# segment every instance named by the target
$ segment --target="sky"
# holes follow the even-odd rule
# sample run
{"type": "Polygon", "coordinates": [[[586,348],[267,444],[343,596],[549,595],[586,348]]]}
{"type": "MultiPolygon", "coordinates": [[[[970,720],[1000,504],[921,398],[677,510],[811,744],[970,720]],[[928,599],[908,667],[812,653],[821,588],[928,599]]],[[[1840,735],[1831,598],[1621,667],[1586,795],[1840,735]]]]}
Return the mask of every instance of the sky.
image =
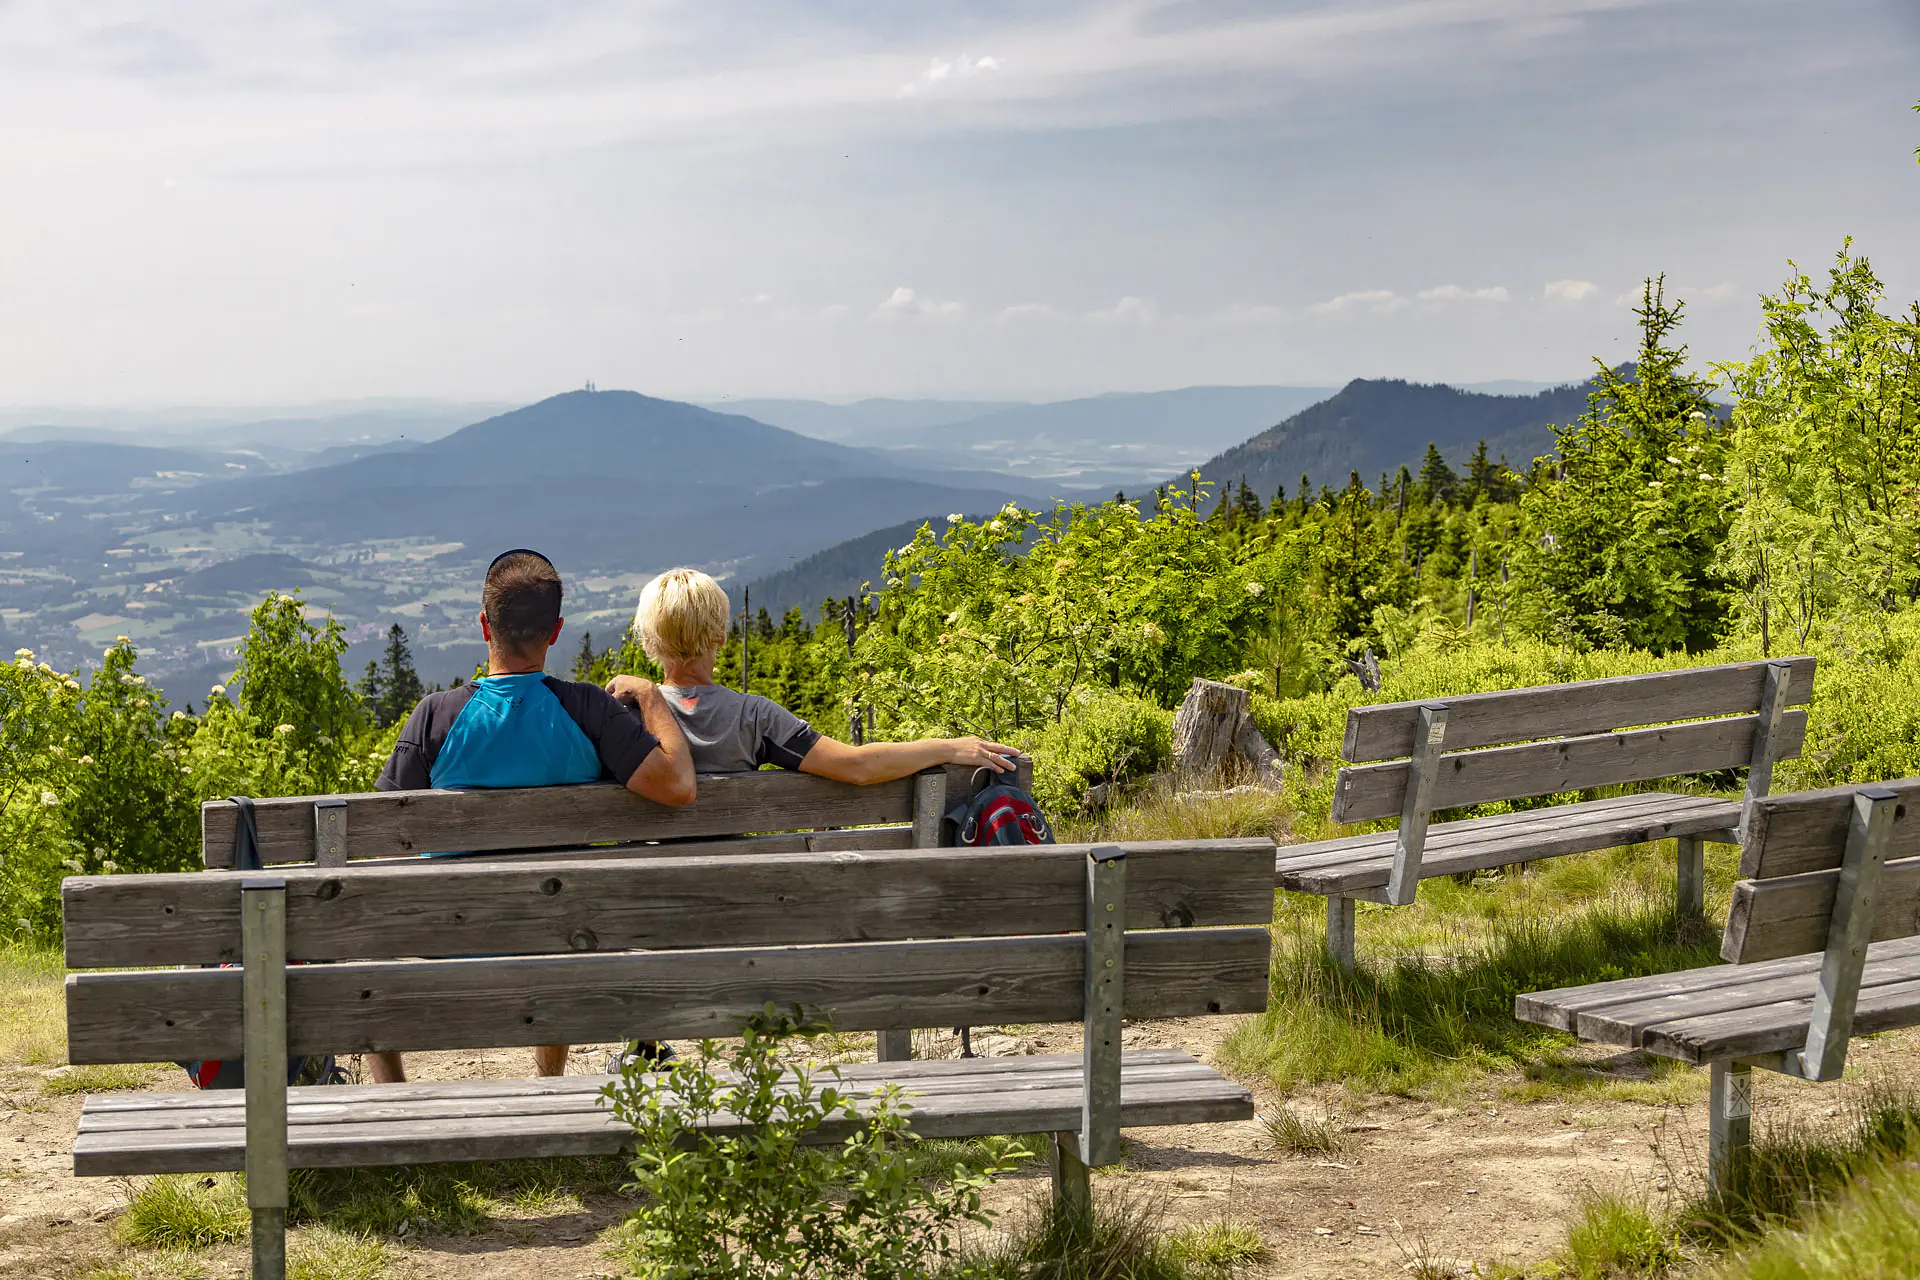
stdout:
{"type": "Polygon", "coordinates": [[[1042,398],[1217,383],[1335,385],[1359,376],[1458,381],[1571,378],[1631,350],[1639,281],[1659,272],[1688,308],[1682,335],[1699,363],[1741,357],[1756,339],[1759,295],[1780,285],[1792,260],[1818,274],[1849,234],[1885,278],[1895,307],[1920,294],[1920,0],[1018,0],[808,0],[791,4],[729,0],[0,0],[0,407],[287,404],[383,397],[525,401],[592,382],[678,398],[908,396],[1042,398]]]}

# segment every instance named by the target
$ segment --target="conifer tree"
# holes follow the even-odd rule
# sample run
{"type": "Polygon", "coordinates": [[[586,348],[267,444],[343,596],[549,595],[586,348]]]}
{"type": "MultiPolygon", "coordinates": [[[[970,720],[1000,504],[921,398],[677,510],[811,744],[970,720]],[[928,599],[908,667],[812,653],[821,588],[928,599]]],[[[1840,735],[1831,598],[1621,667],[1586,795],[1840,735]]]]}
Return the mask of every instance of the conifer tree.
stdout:
{"type": "Polygon", "coordinates": [[[406,633],[397,622],[390,626],[383,658],[377,670],[372,662],[362,686],[369,713],[378,727],[385,728],[400,722],[409,715],[425,692],[413,663],[406,633]]]}
{"type": "Polygon", "coordinates": [[[1435,444],[1430,442],[1419,471],[1418,493],[1428,505],[1451,504],[1457,497],[1459,478],[1447,463],[1435,444]]]}

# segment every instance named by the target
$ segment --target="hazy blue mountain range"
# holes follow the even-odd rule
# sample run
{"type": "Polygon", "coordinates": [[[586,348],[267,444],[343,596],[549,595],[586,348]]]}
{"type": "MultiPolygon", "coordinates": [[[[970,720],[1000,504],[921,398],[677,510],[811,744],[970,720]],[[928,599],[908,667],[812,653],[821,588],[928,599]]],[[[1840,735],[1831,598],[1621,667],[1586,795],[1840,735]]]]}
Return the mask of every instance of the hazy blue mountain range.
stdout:
{"type": "Polygon", "coordinates": [[[582,568],[660,568],[684,560],[716,565],[755,559],[780,568],[788,559],[929,509],[994,507],[1014,496],[1035,500],[1045,489],[1010,477],[958,474],[914,467],[887,454],[814,439],[747,418],[623,391],[580,392],[559,395],[404,451],[375,454],[333,466],[252,478],[173,495],[173,510],[194,523],[251,518],[264,521],[284,540],[321,547],[383,538],[465,544],[458,560],[485,559],[500,546],[528,544],[582,568]]]}
{"type": "Polygon", "coordinates": [[[814,438],[845,443],[886,447],[904,433],[932,429],[977,418],[1005,409],[1028,407],[1024,401],[993,401],[871,398],[845,404],[803,399],[739,399],[705,403],[705,407],[721,413],[739,414],[814,438]]]}
{"type": "Polygon", "coordinates": [[[883,448],[923,467],[1000,471],[1081,488],[1140,485],[1174,468],[1193,464],[1331,394],[1332,388],[1273,386],[1200,386],[1160,392],[1111,394],[1038,404],[870,400],[842,406],[812,401],[743,401],[734,409],[819,438],[883,448]]]}
{"type": "Polygon", "coordinates": [[[1200,465],[1203,478],[1221,487],[1237,486],[1242,476],[1262,499],[1269,502],[1283,485],[1295,497],[1304,473],[1313,485],[1341,486],[1355,470],[1370,488],[1377,487],[1381,472],[1395,473],[1402,464],[1416,470],[1428,443],[1435,443],[1456,469],[1483,439],[1493,457],[1505,456],[1509,464],[1522,471],[1554,445],[1551,425],[1571,423],[1586,411],[1590,384],[1571,384],[1524,396],[1480,394],[1441,384],[1418,384],[1395,380],[1354,380],[1334,396],[1301,411],[1200,465]]]}
{"type": "Polygon", "coordinates": [[[202,409],[138,410],[61,409],[0,411],[0,441],[79,441],[219,449],[262,449],[282,453],[303,453],[334,446],[369,445],[404,439],[422,441],[434,439],[515,406],[491,402],[375,401],[251,413],[202,409]]]}

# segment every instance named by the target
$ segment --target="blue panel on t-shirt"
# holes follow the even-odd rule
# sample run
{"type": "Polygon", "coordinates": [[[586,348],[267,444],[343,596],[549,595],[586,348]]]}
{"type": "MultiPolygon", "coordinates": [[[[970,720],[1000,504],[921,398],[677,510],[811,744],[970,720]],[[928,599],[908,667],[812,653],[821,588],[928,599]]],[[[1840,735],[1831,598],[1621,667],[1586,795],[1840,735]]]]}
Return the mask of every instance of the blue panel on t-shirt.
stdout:
{"type": "Polygon", "coordinates": [[[529,787],[592,782],[602,777],[602,763],[594,745],[546,684],[544,672],[484,677],[471,682],[472,693],[445,737],[431,768],[431,785],[436,788],[486,788],[529,787]]]}

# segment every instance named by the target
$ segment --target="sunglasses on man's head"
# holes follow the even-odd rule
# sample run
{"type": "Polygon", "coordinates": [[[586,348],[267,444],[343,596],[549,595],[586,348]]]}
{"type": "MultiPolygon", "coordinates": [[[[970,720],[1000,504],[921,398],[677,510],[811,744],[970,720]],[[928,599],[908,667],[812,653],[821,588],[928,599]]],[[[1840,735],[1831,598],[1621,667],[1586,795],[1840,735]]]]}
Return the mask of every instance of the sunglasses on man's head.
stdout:
{"type": "Polygon", "coordinates": [[[487,576],[507,558],[518,555],[532,555],[548,565],[550,569],[554,568],[550,559],[543,554],[532,549],[523,547],[511,549],[503,552],[496,556],[490,563],[487,570],[487,576]]]}

